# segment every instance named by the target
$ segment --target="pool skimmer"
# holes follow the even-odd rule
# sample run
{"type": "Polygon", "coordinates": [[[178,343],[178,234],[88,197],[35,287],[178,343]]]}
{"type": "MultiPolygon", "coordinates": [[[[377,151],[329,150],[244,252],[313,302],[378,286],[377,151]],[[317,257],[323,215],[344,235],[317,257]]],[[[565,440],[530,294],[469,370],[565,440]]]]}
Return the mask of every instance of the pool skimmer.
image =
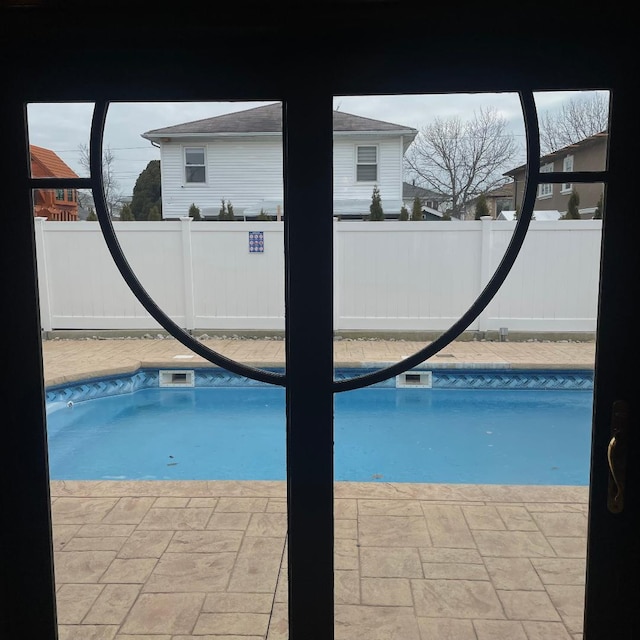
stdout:
{"type": "Polygon", "coordinates": [[[395,377],[396,384],[396,388],[432,388],[432,371],[407,371],[395,377]]]}
{"type": "Polygon", "coordinates": [[[159,387],[195,387],[195,372],[192,370],[159,370],[159,387]]]}

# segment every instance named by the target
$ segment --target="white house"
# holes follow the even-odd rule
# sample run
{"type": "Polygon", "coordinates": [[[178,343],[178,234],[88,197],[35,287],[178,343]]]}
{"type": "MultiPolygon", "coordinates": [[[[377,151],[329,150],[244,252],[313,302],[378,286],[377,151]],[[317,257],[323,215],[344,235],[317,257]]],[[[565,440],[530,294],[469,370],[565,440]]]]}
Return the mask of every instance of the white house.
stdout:
{"type": "MultiPolygon", "coordinates": [[[[145,132],[141,136],[159,147],[161,154],[162,210],[163,218],[177,218],[186,216],[192,203],[196,204],[204,217],[217,217],[222,201],[231,202],[236,217],[252,218],[260,214],[261,210],[270,215],[284,214],[283,196],[282,108],[280,102],[269,105],[145,132]]],[[[359,219],[368,216],[374,186],[379,188],[384,214],[389,217],[397,217],[403,204],[403,155],[418,133],[414,128],[334,111],[334,159],[333,163],[334,191],[334,216],[359,219]]]]}

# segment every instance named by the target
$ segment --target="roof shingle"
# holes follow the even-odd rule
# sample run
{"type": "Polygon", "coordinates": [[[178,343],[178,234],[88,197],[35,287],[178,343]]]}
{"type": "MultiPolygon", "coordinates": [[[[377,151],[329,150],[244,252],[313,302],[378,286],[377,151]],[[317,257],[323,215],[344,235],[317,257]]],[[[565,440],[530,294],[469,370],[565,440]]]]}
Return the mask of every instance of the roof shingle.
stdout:
{"type": "Polygon", "coordinates": [[[32,171],[33,177],[50,177],[77,178],[78,176],[56,153],[48,149],[30,144],[30,152],[32,159],[36,161],[38,168],[32,166],[32,171]],[[35,175],[37,173],[40,175],[35,175]]]}
{"type": "MultiPolygon", "coordinates": [[[[261,133],[280,133],[282,129],[282,107],[280,103],[275,103],[269,105],[175,125],[148,131],[142,134],[145,139],[182,134],[238,134],[261,133]]],[[[415,135],[418,131],[410,127],[363,117],[339,111],[333,111],[334,131],[355,132],[405,132],[415,135]]]]}

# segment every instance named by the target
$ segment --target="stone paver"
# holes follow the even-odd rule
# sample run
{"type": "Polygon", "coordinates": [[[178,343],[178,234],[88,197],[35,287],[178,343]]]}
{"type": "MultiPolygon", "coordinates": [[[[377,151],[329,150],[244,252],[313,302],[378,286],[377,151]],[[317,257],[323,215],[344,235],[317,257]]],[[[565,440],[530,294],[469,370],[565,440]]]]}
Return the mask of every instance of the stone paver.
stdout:
{"type": "Polygon", "coordinates": [[[144,592],[168,592],[172,593],[191,592],[225,591],[236,560],[236,553],[224,553],[207,554],[197,553],[166,553],[160,558],[143,587],[144,592]]]}
{"type": "Polygon", "coordinates": [[[191,633],[198,618],[205,597],[203,593],[144,593],[137,599],[121,629],[123,633],[136,634],[157,634],[169,632],[170,634],[191,633]]]}
{"type": "Polygon", "coordinates": [[[495,590],[490,582],[471,580],[441,579],[430,580],[411,580],[416,612],[417,616],[454,618],[483,619],[500,619],[505,617],[500,601],[495,590]]]}
{"type": "Polygon", "coordinates": [[[121,624],[132,606],[136,600],[140,591],[140,585],[126,584],[108,584],[100,594],[91,607],[84,620],[85,623],[94,624],[121,624]]]}
{"type": "MultiPolygon", "coordinates": [[[[423,490],[422,485],[397,484],[397,504],[392,505],[382,488],[371,492],[373,497],[358,498],[362,490],[358,484],[338,483],[335,490],[353,518],[353,536],[335,539],[336,639],[366,638],[496,640],[551,638],[561,640],[581,637],[585,557],[576,551],[585,547],[586,528],[580,533],[572,516],[583,513],[561,509],[562,503],[545,503],[549,511],[530,511],[526,503],[510,503],[518,521],[538,523],[536,531],[506,530],[499,502],[468,506],[466,499],[420,503],[420,515],[415,515],[415,494],[423,490]],[[569,516],[565,529],[558,520],[534,518],[541,513],[569,516]],[[565,546],[550,544],[542,530],[564,534],[550,538],[565,541],[565,546]],[[457,548],[447,541],[445,534],[462,546],[457,548]],[[438,531],[434,540],[447,546],[432,544],[432,531],[438,531]]],[[[182,501],[183,507],[160,507],[157,511],[211,510],[214,518],[217,507],[188,507],[206,491],[215,505],[252,505],[257,511],[219,512],[223,516],[244,516],[229,528],[181,529],[188,517],[171,516],[172,529],[150,530],[145,515],[137,525],[98,523],[94,507],[84,511],[89,522],[83,525],[74,509],[74,525],[58,524],[56,518],[66,519],[70,512],[63,509],[53,516],[60,546],[55,553],[60,633],[63,638],[106,638],[182,637],[286,639],[286,531],[281,512],[264,511],[270,496],[256,496],[255,483],[247,483],[248,501],[238,501],[238,485],[221,482],[189,483],[195,495],[182,501]],[[96,549],[76,550],[86,541],[96,542],[96,549]],[[117,540],[117,549],[108,549],[108,540],[117,540]]],[[[108,496],[114,504],[127,497],[117,495],[132,488],[116,481],[89,483],[52,481],[53,498],[93,499],[108,496]]],[[[157,481],[155,500],[172,491],[173,483],[157,481]]],[[[574,488],[568,488],[568,499],[575,500],[574,488]]],[[[103,520],[110,520],[111,510],[104,510],[103,520]]],[[[588,499],[585,486],[581,503],[588,499]]],[[[554,487],[554,497],[563,495],[554,487]]]]}
{"type": "MultiPolygon", "coordinates": [[[[187,353],[188,349],[170,336],[164,339],[103,339],[91,340],[55,339],[43,341],[43,355],[47,384],[55,384],[85,378],[89,375],[103,375],[137,370],[140,366],[167,366],[186,362],[174,357],[187,353]]],[[[531,367],[560,368],[592,368],[595,360],[595,345],[594,341],[576,342],[499,342],[455,341],[428,361],[433,366],[445,367],[485,364],[527,368],[531,367]]],[[[334,344],[334,361],[337,366],[389,365],[424,348],[428,342],[404,340],[337,340],[334,344]]],[[[246,340],[209,338],[200,340],[206,346],[225,356],[247,364],[262,366],[284,366],[284,340],[246,340]]],[[[188,360],[190,367],[210,366],[209,362],[197,354],[188,360]]]]}
{"type": "MultiPolygon", "coordinates": [[[[582,636],[588,488],[584,487],[534,487],[486,485],[429,485],[382,483],[337,483],[335,487],[335,638],[339,640],[576,640],[582,636]]],[[[51,481],[59,635],[62,640],[219,640],[287,640],[286,485],[280,482],[51,481]]],[[[143,364],[175,364],[173,357],[186,351],[175,339],[157,340],[51,340],[43,342],[46,382],[77,379],[88,375],[130,371],[143,364]]],[[[447,363],[507,363],[512,366],[591,367],[595,351],[593,343],[490,343],[462,342],[447,346],[447,363]]],[[[422,342],[336,341],[335,361],[346,364],[387,363],[424,347],[422,342]]],[[[283,341],[213,340],[206,342],[222,354],[255,364],[283,364],[283,341]]],[[[193,366],[208,364],[194,357],[193,366]]]]}
{"type": "Polygon", "coordinates": [[[59,624],[67,624],[69,625],[80,624],[91,607],[103,590],[105,585],[89,584],[62,584],[56,593],[57,603],[57,614],[59,624]]]}

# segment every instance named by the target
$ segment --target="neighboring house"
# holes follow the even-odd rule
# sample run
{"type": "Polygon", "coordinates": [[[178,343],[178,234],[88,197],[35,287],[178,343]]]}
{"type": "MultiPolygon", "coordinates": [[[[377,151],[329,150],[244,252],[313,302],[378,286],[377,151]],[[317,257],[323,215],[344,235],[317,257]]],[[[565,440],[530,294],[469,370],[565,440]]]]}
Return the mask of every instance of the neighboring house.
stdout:
{"type": "MultiPolygon", "coordinates": [[[[47,218],[48,220],[65,221],[73,221],[78,220],[78,210],[77,191],[73,189],[36,189],[34,193],[34,216],[47,218]]],[[[51,150],[30,144],[31,176],[37,178],[61,177],[66,178],[77,178],[78,176],[60,157],[51,150]]]]}
{"type": "MultiPolygon", "coordinates": [[[[78,194],[78,220],[86,220],[91,212],[96,213],[96,208],[93,196],[89,189],[78,194]]],[[[121,196],[112,204],[111,217],[112,220],[119,220],[122,207],[126,204],[131,204],[132,196],[121,196]]]]}
{"type": "MultiPolygon", "coordinates": [[[[607,130],[588,137],[578,142],[548,154],[540,158],[540,172],[597,171],[603,171],[606,167],[606,160],[608,137],[607,130]]],[[[582,218],[592,218],[603,191],[603,185],[598,183],[588,184],[578,184],[565,183],[561,184],[539,184],[533,210],[559,210],[563,216],[566,212],[569,198],[574,188],[579,196],[579,211],[582,218]]],[[[526,164],[502,174],[513,179],[515,192],[514,197],[515,209],[520,209],[524,193],[526,164]]]]}
{"type": "MultiPolygon", "coordinates": [[[[262,211],[271,216],[284,215],[283,193],[282,106],[278,103],[145,132],[141,136],[161,149],[162,213],[164,218],[187,217],[190,205],[195,202],[204,218],[216,218],[222,201],[231,202],[236,218],[254,219],[262,211]]],[[[402,159],[407,149],[418,133],[416,129],[334,110],[334,160],[333,164],[334,206],[333,215],[342,219],[362,219],[368,217],[374,186],[379,188],[383,211],[389,218],[397,218],[403,205],[402,159]]]]}
{"type": "Polygon", "coordinates": [[[422,216],[424,220],[442,220],[444,212],[440,210],[445,199],[443,196],[433,191],[403,181],[403,202],[409,213],[411,215],[415,198],[418,197],[421,203],[422,216]]]}
{"type": "Polygon", "coordinates": [[[87,220],[92,210],[95,214],[96,209],[95,204],[91,190],[81,191],[83,192],[78,193],[78,220],[87,220]]]}
{"type": "Polygon", "coordinates": [[[433,210],[440,210],[445,199],[442,195],[428,189],[412,184],[403,181],[403,201],[405,206],[411,211],[415,197],[419,197],[422,207],[433,210]]]}
{"type": "MultiPolygon", "coordinates": [[[[501,211],[514,209],[514,187],[513,183],[507,183],[484,194],[488,209],[488,215],[495,219],[499,219],[501,211]]],[[[474,198],[465,205],[464,212],[464,218],[468,220],[475,220],[475,211],[478,198],[474,198]]],[[[502,219],[506,219],[504,216],[502,219]]]]}

